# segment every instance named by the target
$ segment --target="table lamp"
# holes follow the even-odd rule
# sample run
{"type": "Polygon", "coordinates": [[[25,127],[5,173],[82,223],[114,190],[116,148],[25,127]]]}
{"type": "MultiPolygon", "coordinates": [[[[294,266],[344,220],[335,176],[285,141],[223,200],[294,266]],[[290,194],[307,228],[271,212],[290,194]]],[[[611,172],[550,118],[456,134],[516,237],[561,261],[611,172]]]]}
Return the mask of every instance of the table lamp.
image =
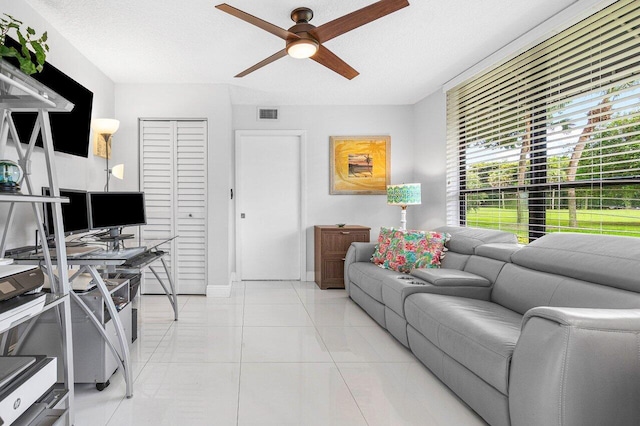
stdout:
{"type": "Polygon", "coordinates": [[[421,183],[409,183],[410,184],[387,185],[387,205],[397,205],[401,206],[401,223],[400,230],[405,231],[406,229],[406,210],[408,205],[421,205],[421,183]]]}

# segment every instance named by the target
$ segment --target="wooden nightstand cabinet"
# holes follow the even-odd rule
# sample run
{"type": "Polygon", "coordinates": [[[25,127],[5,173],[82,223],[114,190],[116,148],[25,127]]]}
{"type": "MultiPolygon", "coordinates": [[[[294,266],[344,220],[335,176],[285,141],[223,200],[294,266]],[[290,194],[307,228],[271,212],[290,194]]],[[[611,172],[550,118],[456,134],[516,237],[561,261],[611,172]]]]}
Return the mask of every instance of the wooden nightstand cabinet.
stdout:
{"type": "Polygon", "coordinates": [[[333,225],[323,225],[314,227],[315,265],[314,269],[315,275],[315,282],[321,289],[334,288],[344,288],[344,260],[347,251],[352,242],[370,242],[370,228],[356,225],[351,225],[340,227],[333,225]]]}

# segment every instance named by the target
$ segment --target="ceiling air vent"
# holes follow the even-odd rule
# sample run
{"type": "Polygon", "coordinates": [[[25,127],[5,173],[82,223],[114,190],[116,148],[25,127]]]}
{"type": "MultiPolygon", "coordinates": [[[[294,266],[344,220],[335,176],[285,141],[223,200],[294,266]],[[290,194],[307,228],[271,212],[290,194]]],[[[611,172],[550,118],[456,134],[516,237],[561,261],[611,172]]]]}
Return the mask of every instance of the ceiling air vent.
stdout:
{"type": "Polygon", "coordinates": [[[278,112],[279,112],[277,108],[268,107],[259,107],[257,117],[259,121],[277,121],[279,117],[278,112]]]}

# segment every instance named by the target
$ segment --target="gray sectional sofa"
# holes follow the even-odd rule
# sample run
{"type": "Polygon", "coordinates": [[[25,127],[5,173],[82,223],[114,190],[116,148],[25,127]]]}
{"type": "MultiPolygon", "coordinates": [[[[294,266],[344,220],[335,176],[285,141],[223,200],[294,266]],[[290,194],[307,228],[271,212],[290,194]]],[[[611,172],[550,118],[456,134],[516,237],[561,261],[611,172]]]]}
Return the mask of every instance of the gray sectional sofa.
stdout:
{"type": "Polygon", "coordinates": [[[345,264],[345,287],[351,298],[404,345],[452,390],[491,425],[640,425],[640,238],[564,233],[547,235],[525,246],[518,245],[515,236],[506,232],[462,227],[443,227],[436,230],[452,234],[440,269],[415,269],[408,275],[380,268],[370,262],[376,243],[353,243],[347,253],[345,264]]]}

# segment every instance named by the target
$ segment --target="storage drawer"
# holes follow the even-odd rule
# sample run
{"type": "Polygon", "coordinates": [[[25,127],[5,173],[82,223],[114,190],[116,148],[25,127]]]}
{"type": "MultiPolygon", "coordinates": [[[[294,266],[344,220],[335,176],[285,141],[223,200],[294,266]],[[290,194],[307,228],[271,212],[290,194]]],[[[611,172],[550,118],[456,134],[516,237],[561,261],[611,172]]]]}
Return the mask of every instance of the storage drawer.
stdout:
{"type": "Polygon", "coordinates": [[[332,226],[316,226],[314,230],[315,264],[314,270],[316,283],[321,289],[334,288],[344,288],[344,260],[346,253],[352,242],[369,242],[370,238],[370,228],[359,226],[351,226],[339,227],[334,225],[332,226]]]}
{"type": "Polygon", "coordinates": [[[322,239],[321,244],[323,252],[323,256],[328,256],[343,257],[348,249],[352,242],[369,242],[369,231],[364,231],[358,230],[356,231],[331,231],[323,232],[321,237],[322,239]]]}

